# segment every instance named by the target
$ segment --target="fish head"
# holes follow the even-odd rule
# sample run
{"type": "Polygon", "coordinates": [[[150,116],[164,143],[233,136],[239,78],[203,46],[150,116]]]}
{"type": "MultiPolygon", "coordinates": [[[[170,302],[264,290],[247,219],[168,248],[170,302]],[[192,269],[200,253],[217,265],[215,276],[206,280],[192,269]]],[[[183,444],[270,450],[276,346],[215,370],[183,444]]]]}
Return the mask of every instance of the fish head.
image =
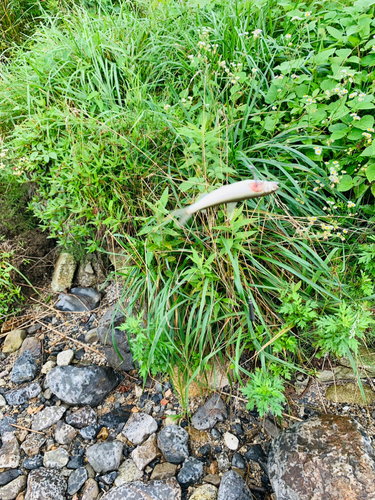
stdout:
{"type": "Polygon", "coordinates": [[[275,181],[270,181],[266,183],[267,185],[267,189],[268,193],[272,193],[278,190],[279,188],[279,183],[275,181]]]}
{"type": "Polygon", "coordinates": [[[279,183],[274,181],[265,181],[253,180],[249,182],[249,186],[251,190],[255,193],[259,193],[259,194],[263,193],[268,194],[272,193],[278,190],[279,188],[279,183]]]}

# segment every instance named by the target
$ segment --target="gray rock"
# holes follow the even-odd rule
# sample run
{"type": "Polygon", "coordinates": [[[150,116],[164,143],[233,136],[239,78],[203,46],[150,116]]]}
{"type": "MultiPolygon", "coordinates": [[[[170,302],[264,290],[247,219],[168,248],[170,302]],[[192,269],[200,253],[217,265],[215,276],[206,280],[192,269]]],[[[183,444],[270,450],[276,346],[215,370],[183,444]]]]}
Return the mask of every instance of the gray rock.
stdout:
{"type": "MultiPolygon", "coordinates": [[[[22,345],[20,350],[20,354],[21,354],[26,351],[30,351],[33,356],[37,358],[41,353],[41,344],[39,340],[37,338],[33,337],[27,337],[24,341],[22,345]]],[[[30,334],[30,329],[28,329],[28,333],[30,334]]]]}
{"type": "Polygon", "coordinates": [[[106,441],[107,442],[99,443],[95,444],[89,447],[86,452],[86,456],[90,464],[97,473],[104,473],[119,469],[120,462],[122,457],[123,444],[119,441],[114,441],[110,442],[106,441]]]}
{"type": "Polygon", "coordinates": [[[94,410],[89,406],[85,406],[77,411],[65,417],[65,421],[70,425],[76,428],[81,429],[88,426],[97,424],[97,416],[94,410]]]}
{"type": "Polygon", "coordinates": [[[92,344],[98,341],[99,339],[97,332],[97,328],[95,328],[91,330],[85,335],[85,342],[89,344],[92,344]]]}
{"type": "Polygon", "coordinates": [[[245,482],[240,475],[233,471],[227,471],[222,477],[218,493],[218,500],[250,500],[253,498],[250,491],[245,482]]]}
{"type": "Polygon", "coordinates": [[[171,478],[163,481],[151,481],[147,483],[138,482],[129,483],[113,488],[103,496],[101,500],[174,500],[181,500],[181,490],[175,478],[171,478]]]}
{"type": "Polygon", "coordinates": [[[85,256],[80,263],[77,273],[77,282],[83,287],[90,287],[100,282],[105,281],[104,267],[100,259],[97,255],[93,254],[85,256]]]}
{"type": "Polygon", "coordinates": [[[97,406],[105,397],[110,392],[118,385],[120,378],[111,368],[93,365],[92,366],[80,367],[73,366],[55,367],[48,373],[46,378],[48,386],[54,395],[66,403],[73,405],[86,405],[97,406]]]}
{"type": "MultiPolygon", "coordinates": [[[[131,352],[127,342],[127,338],[125,338],[125,332],[121,332],[122,343],[121,341],[122,348],[118,346],[120,345],[116,342],[117,348],[120,354],[120,356],[116,351],[114,347],[105,346],[103,350],[107,360],[108,364],[116,370],[129,371],[134,369],[134,364],[131,352]]],[[[120,337],[117,333],[115,337],[120,337]]]]}
{"type": "Polygon", "coordinates": [[[25,459],[22,464],[22,467],[29,470],[40,469],[43,465],[43,457],[40,455],[36,455],[31,458],[25,459]]]}
{"type": "Polygon", "coordinates": [[[170,462],[165,462],[161,464],[157,464],[154,469],[151,476],[151,480],[162,480],[171,478],[175,476],[176,475],[177,465],[169,463],[170,462]]]}
{"type": "Polygon", "coordinates": [[[119,475],[119,472],[115,471],[112,472],[107,474],[99,477],[99,480],[103,482],[104,484],[108,485],[112,485],[116,479],[119,475]]]}
{"type": "Polygon", "coordinates": [[[21,405],[40,394],[42,389],[38,382],[34,382],[22,388],[7,392],[5,395],[6,400],[8,404],[14,406],[21,405]]]}
{"type": "Polygon", "coordinates": [[[283,431],[273,442],[268,461],[269,477],[276,496],[277,500],[288,500],[296,498],[300,500],[311,500],[313,491],[314,500],[358,500],[375,498],[375,484],[374,480],[375,470],[374,451],[371,445],[371,441],[362,427],[355,420],[341,416],[324,414],[293,425],[288,429],[283,431]]]}
{"type": "Polygon", "coordinates": [[[19,445],[17,439],[13,433],[5,433],[2,437],[2,442],[3,444],[0,450],[0,469],[5,468],[15,468],[19,466],[20,460],[20,452],[19,445]]]}
{"type": "Polygon", "coordinates": [[[0,473],[0,486],[3,486],[9,483],[15,479],[22,474],[21,470],[17,469],[12,469],[7,471],[0,473]]]}
{"type": "Polygon", "coordinates": [[[91,426],[84,427],[84,428],[80,430],[80,435],[86,440],[91,440],[95,439],[101,429],[101,426],[97,425],[89,425],[91,426]]]}
{"type": "Polygon", "coordinates": [[[76,435],[78,431],[73,427],[61,421],[60,420],[57,424],[55,434],[55,440],[60,444],[64,445],[68,445],[72,442],[76,435]]]}
{"type": "Polygon", "coordinates": [[[6,433],[11,432],[9,433],[14,433],[16,430],[17,429],[10,424],[16,424],[16,422],[13,418],[9,417],[6,417],[1,420],[0,421],[0,435],[2,436],[6,433]]]}
{"type": "Polygon", "coordinates": [[[189,434],[181,427],[176,425],[171,425],[162,429],[159,434],[157,440],[158,446],[166,461],[176,464],[180,464],[189,456],[188,449],[189,434]]]}
{"type": "Polygon", "coordinates": [[[122,434],[134,445],[138,445],[143,443],[149,436],[157,431],[158,426],[154,418],[144,413],[133,413],[123,429],[122,434]]]}
{"type": "Polygon", "coordinates": [[[44,457],[44,462],[43,460],[44,467],[54,469],[60,469],[64,467],[68,463],[69,459],[69,453],[65,449],[60,447],[60,448],[45,452],[44,457]]]}
{"type": "Polygon", "coordinates": [[[138,469],[142,470],[151,462],[161,455],[160,451],[157,445],[156,435],[152,434],[144,443],[136,448],[131,454],[133,460],[138,468],[138,469]]]}
{"type": "Polygon", "coordinates": [[[225,452],[218,454],[216,458],[217,458],[217,462],[218,466],[220,472],[223,472],[229,469],[230,466],[230,462],[228,456],[225,452]]]}
{"type": "Polygon", "coordinates": [[[62,417],[66,410],[67,409],[59,405],[59,407],[55,406],[53,407],[49,407],[44,409],[38,413],[34,416],[32,426],[32,430],[41,431],[50,427],[59,421],[62,417]]]}
{"type": "Polygon", "coordinates": [[[181,469],[177,477],[177,479],[182,488],[185,489],[199,482],[203,476],[203,463],[197,459],[192,457],[190,457],[185,460],[181,469]]]}
{"type": "Polygon", "coordinates": [[[125,318],[123,310],[121,304],[117,303],[108,308],[106,312],[100,320],[98,325],[97,332],[98,337],[102,344],[105,345],[112,346],[112,330],[124,322],[125,318]]]}
{"type": "Polygon", "coordinates": [[[73,472],[70,476],[68,482],[68,493],[69,495],[73,495],[81,489],[81,488],[85,483],[88,478],[87,470],[83,467],[82,467],[73,471],[73,472]]]}
{"type": "Polygon", "coordinates": [[[73,294],[77,297],[81,298],[83,297],[87,302],[88,303],[91,310],[97,308],[100,302],[101,298],[101,296],[99,292],[93,288],[89,287],[88,288],[82,287],[76,287],[71,289],[71,294],[73,294]]]}
{"type": "Polygon", "coordinates": [[[61,352],[57,355],[57,365],[60,366],[69,366],[74,358],[74,352],[72,349],[68,349],[61,352]]]}
{"type": "Polygon", "coordinates": [[[99,490],[98,486],[96,482],[93,478],[89,478],[86,482],[85,486],[81,500],[97,500],[97,498],[99,494],[99,490]]]}
{"type": "Polygon", "coordinates": [[[26,482],[27,484],[26,476],[22,475],[15,479],[11,482],[6,485],[7,486],[0,487],[0,499],[3,500],[15,500],[18,495],[18,494],[26,488],[26,482]]]}
{"type": "Polygon", "coordinates": [[[7,403],[5,399],[1,394],[0,396],[0,407],[6,406],[7,403]]]}
{"type": "Polygon", "coordinates": [[[46,442],[46,438],[43,435],[35,433],[30,433],[21,445],[21,449],[29,456],[33,456],[38,454],[41,447],[46,442]]]}
{"type": "Polygon", "coordinates": [[[141,479],[144,473],[137,467],[132,459],[128,459],[124,461],[119,470],[119,474],[115,481],[115,486],[119,486],[123,484],[137,481],[141,479]]]}
{"type": "Polygon", "coordinates": [[[71,254],[65,253],[61,253],[56,263],[54,270],[52,279],[51,288],[53,292],[61,292],[65,290],[70,288],[72,283],[76,267],[76,263],[74,258],[71,254]]]}
{"type": "Polygon", "coordinates": [[[196,489],[194,491],[189,500],[216,500],[217,498],[217,493],[218,491],[216,487],[210,484],[206,484],[201,486],[200,486],[196,489]]]}
{"type": "Polygon", "coordinates": [[[275,438],[279,435],[280,431],[280,428],[270,420],[266,418],[264,422],[264,429],[271,437],[275,438]]]}
{"type": "Polygon", "coordinates": [[[246,468],[246,464],[245,460],[241,454],[240,453],[236,453],[233,455],[232,462],[232,467],[234,467],[240,469],[244,469],[246,468]]]}
{"type": "Polygon", "coordinates": [[[60,294],[57,302],[55,305],[56,309],[65,312],[83,312],[91,310],[89,304],[84,297],[80,297],[73,295],[64,294],[60,294]]]}
{"type": "Polygon", "coordinates": [[[38,369],[36,361],[34,357],[30,351],[25,351],[19,356],[14,364],[10,377],[11,381],[14,383],[21,383],[30,381],[34,379],[38,373],[38,369]]]}
{"type": "Polygon", "coordinates": [[[66,481],[62,475],[58,472],[50,469],[40,468],[40,469],[31,471],[28,477],[28,482],[25,500],[65,500],[65,494],[67,487],[66,481]]]}
{"type": "Polygon", "coordinates": [[[210,429],[215,426],[217,422],[223,422],[227,417],[227,412],[224,404],[222,400],[218,394],[214,394],[203,406],[199,408],[192,418],[192,424],[195,429],[200,430],[205,430],[210,429]]]}

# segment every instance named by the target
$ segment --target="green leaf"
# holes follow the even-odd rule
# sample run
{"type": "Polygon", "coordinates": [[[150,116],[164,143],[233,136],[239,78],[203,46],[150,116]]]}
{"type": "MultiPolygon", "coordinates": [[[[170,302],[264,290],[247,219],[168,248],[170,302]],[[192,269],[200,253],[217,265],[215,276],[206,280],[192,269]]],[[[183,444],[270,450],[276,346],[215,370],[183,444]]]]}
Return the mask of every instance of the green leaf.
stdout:
{"type": "Polygon", "coordinates": [[[331,48],[333,49],[329,49],[319,52],[315,57],[315,64],[318,65],[328,62],[330,56],[334,54],[336,52],[336,48],[331,48]]]}
{"type": "Polygon", "coordinates": [[[340,192],[344,192],[349,190],[353,188],[354,184],[354,182],[351,176],[349,175],[344,175],[341,180],[337,187],[337,190],[340,192]]]}
{"type": "Polygon", "coordinates": [[[369,164],[366,169],[366,176],[369,182],[371,182],[375,181],[375,163],[371,164],[369,164]]]}
{"type": "Polygon", "coordinates": [[[277,123],[277,119],[272,117],[273,116],[267,116],[264,122],[264,126],[265,130],[270,131],[274,130],[276,123],[277,123]]]}
{"type": "Polygon", "coordinates": [[[334,38],[338,40],[342,40],[344,37],[343,33],[335,28],[334,28],[331,26],[327,26],[327,32],[334,38]]]}
{"type": "Polygon", "coordinates": [[[360,118],[362,119],[352,124],[357,128],[361,130],[367,130],[368,128],[372,128],[374,124],[374,116],[370,115],[366,115],[360,118]]]}

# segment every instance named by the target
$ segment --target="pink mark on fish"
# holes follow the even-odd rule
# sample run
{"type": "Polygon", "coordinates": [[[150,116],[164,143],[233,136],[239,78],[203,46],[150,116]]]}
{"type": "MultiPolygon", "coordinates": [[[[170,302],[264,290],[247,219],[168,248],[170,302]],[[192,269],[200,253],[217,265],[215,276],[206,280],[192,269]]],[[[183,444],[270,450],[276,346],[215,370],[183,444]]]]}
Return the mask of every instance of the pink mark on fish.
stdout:
{"type": "Polygon", "coordinates": [[[252,182],[250,182],[249,185],[250,189],[254,192],[262,192],[264,188],[264,182],[254,181],[252,182]]]}

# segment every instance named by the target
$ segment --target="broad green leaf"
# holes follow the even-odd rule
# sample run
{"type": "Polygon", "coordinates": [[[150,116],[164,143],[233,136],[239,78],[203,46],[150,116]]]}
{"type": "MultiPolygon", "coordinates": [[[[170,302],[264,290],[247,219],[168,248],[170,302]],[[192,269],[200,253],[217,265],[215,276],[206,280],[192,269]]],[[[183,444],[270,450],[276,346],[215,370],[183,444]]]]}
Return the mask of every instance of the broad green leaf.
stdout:
{"type": "Polygon", "coordinates": [[[320,52],[316,55],[314,60],[316,65],[318,65],[328,62],[330,56],[334,54],[336,52],[336,48],[331,48],[333,49],[328,49],[320,52]]]}
{"type": "Polygon", "coordinates": [[[351,176],[349,175],[344,175],[341,180],[337,187],[337,190],[340,192],[344,192],[349,190],[353,188],[354,184],[354,182],[351,176]]]}
{"type": "Polygon", "coordinates": [[[374,124],[374,116],[370,115],[366,115],[360,118],[362,119],[358,121],[353,123],[355,127],[361,130],[367,130],[368,128],[372,128],[374,124]]]}
{"type": "Polygon", "coordinates": [[[369,164],[366,169],[366,176],[369,182],[371,182],[375,181],[375,163],[371,164],[369,164]]]}
{"type": "Polygon", "coordinates": [[[343,32],[331,26],[327,26],[326,30],[332,37],[338,40],[342,40],[344,37],[344,36],[343,32]]]}

